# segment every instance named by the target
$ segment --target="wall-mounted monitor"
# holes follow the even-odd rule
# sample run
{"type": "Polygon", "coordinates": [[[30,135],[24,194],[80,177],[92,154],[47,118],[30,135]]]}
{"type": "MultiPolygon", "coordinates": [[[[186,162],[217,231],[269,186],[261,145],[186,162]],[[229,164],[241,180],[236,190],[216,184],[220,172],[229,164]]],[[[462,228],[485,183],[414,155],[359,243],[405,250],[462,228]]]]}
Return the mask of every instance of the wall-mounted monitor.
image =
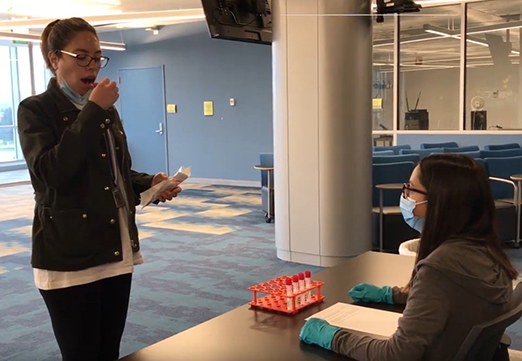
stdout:
{"type": "Polygon", "coordinates": [[[272,42],[272,29],[271,0],[202,0],[202,5],[205,15],[210,35],[213,38],[264,44],[270,45],[272,42]]]}

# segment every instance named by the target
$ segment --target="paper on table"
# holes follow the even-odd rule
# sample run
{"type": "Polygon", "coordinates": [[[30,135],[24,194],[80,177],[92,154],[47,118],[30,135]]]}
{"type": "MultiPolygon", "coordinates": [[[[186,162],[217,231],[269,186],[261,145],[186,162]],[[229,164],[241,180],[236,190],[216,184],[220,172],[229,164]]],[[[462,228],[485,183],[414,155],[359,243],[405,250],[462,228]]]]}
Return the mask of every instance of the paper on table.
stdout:
{"type": "Polygon", "coordinates": [[[307,318],[319,318],[324,320],[335,326],[345,328],[350,330],[363,332],[375,335],[388,337],[393,335],[397,329],[398,325],[398,319],[403,315],[399,313],[380,310],[343,303],[337,303],[307,318]]]}
{"type": "Polygon", "coordinates": [[[180,167],[176,174],[148,189],[140,194],[141,199],[142,203],[142,209],[158,199],[160,193],[168,189],[171,189],[178,185],[191,176],[191,167],[184,168],[180,167]]]}

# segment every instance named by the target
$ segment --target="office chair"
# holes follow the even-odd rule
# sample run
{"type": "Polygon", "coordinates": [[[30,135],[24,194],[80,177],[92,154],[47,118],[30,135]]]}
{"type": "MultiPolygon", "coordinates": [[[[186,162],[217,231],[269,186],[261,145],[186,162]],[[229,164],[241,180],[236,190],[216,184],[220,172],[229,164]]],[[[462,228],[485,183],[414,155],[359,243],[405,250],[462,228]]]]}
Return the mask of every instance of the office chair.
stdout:
{"type": "Polygon", "coordinates": [[[403,219],[399,206],[400,195],[402,194],[402,185],[407,182],[415,166],[413,161],[393,163],[372,163],[372,242],[374,250],[397,252],[399,244],[408,239],[418,237],[418,233],[406,224],[403,219]]]}
{"type": "Polygon", "coordinates": [[[520,144],[516,143],[507,143],[509,144],[492,145],[488,145],[484,146],[484,149],[490,151],[498,150],[515,149],[519,149],[521,148],[520,144]]]}
{"type": "Polygon", "coordinates": [[[420,157],[418,154],[398,155],[385,155],[383,156],[379,154],[375,155],[376,154],[372,155],[372,164],[393,163],[409,162],[413,162],[415,165],[420,162],[420,157]]]}
{"type": "Polygon", "coordinates": [[[501,340],[506,328],[511,325],[522,317],[522,302],[519,301],[522,297],[522,286],[520,283],[514,291],[512,300],[515,307],[507,313],[491,321],[473,327],[452,361],[508,361],[509,357],[507,353],[507,347],[501,343],[501,340]]]}
{"type": "Polygon", "coordinates": [[[254,166],[254,168],[261,170],[261,182],[262,204],[262,209],[265,214],[265,219],[267,223],[271,223],[274,218],[274,174],[273,170],[274,164],[274,158],[273,153],[259,153],[259,165],[254,166]]]}
{"type": "Polygon", "coordinates": [[[455,142],[445,142],[441,143],[424,143],[420,144],[420,148],[423,149],[442,148],[457,148],[459,147],[457,143],[455,142]]]}

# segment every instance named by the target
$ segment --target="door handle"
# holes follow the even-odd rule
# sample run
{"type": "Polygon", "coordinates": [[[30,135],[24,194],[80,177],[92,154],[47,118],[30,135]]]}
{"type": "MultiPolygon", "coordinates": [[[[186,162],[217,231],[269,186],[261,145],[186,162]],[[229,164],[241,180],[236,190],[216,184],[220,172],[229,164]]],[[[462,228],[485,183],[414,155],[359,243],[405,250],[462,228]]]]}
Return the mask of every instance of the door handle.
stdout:
{"type": "Polygon", "coordinates": [[[159,124],[159,130],[158,128],[155,132],[161,135],[164,133],[163,127],[163,123],[161,121],[159,124]]]}

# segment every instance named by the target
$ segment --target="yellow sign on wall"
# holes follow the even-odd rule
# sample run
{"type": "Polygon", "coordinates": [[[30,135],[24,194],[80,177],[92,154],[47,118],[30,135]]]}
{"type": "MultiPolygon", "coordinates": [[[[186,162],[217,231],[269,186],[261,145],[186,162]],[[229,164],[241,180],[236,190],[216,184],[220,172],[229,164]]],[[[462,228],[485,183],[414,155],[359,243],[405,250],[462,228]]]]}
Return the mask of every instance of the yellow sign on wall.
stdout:
{"type": "Polygon", "coordinates": [[[177,112],[177,108],[176,104],[167,104],[167,113],[175,113],[177,112]]]}
{"type": "Polygon", "coordinates": [[[213,116],[213,101],[204,101],[204,115],[207,116],[213,116]]]}

